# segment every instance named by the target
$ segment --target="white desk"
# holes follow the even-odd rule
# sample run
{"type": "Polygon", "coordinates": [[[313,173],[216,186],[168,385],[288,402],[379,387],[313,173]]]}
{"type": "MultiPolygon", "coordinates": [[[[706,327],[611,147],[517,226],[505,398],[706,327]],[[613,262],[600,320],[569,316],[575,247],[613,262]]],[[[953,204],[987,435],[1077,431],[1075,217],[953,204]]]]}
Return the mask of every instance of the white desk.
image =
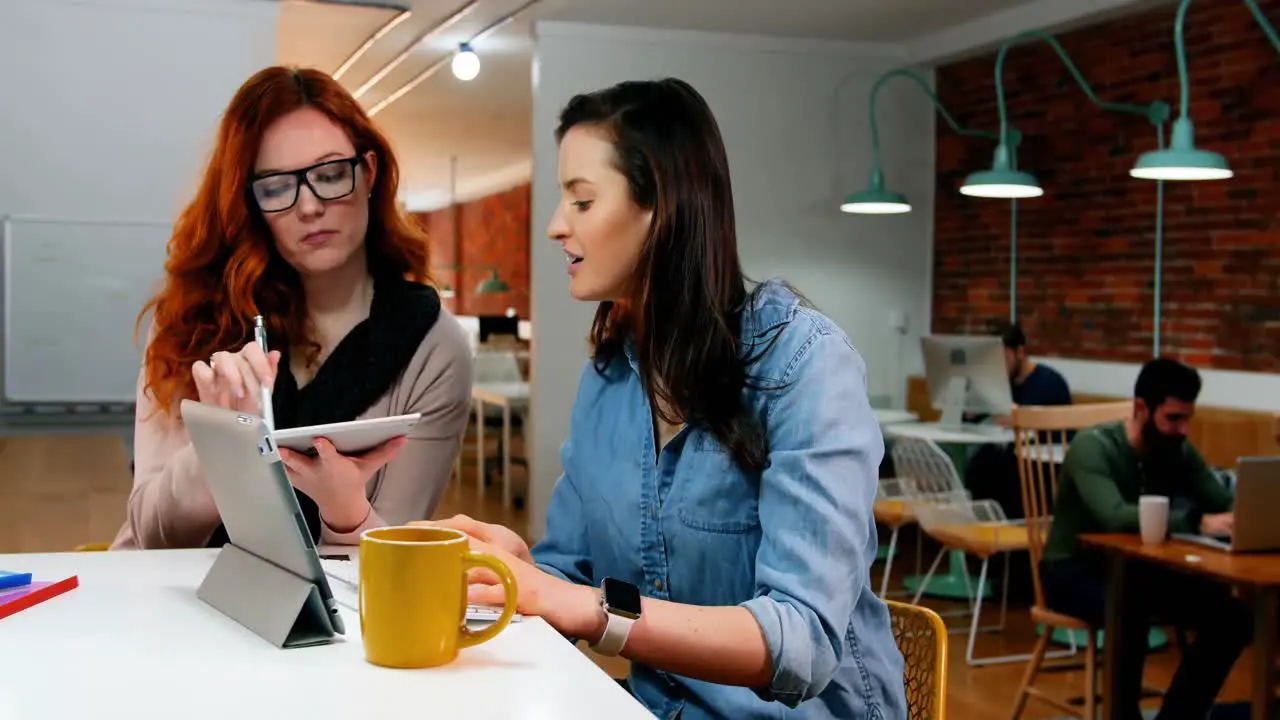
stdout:
{"type": "MultiPolygon", "coordinates": [[[[1009,444],[1015,441],[1014,430],[990,426],[984,431],[945,428],[936,423],[909,422],[886,425],[883,429],[885,434],[902,437],[911,437],[930,440],[939,443],[962,444],[1009,444]]],[[[1041,462],[1048,460],[1058,464],[1062,463],[1066,453],[1060,445],[1040,446],[1041,462]]]]}
{"type": "Polygon", "coordinates": [[[0,718],[59,718],[235,720],[311,718],[391,718],[412,716],[493,720],[604,717],[614,720],[652,720],[652,715],[545,622],[534,617],[510,626],[495,640],[462,652],[451,665],[425,670],[388,670],[364,661],[357,614],[342,608],[348,636],[328,646],[282,650],[274,647],[196,598],[195,590],[213,560],[216,550],[176,550],[0,555],[0,568],[33,572],[43,580],[78,575],[81,587],[0,621],[0,718]]]}
{"type": "Polygon", "coordinates": [[[914,422],[918,420],[918,416],[914,413],[907,410],[893,409],[873,409],[878,424],[885,425],[914,422]]]}
{"type": "Polygon", "coordinates": [[[1012,443],[1014,439],[1013,431],[994,427],[988,431],[943,428],[939,423],[906,422],[892,424],[885,427],[885,433],[898,436],[932,440],[939,443],[969,444],[1012,443]]]}
{"type": "Polygon", "coordinates": [[[511,430],[511,412],[513,408],[521,408],[527,406],[529,395],[529,386],[527,382],[518,381],[514,382],[478,383],[473,386],[472,396],[475,407],[477,430],[477,493],[482,497],[484,493],[485,463],[484,424],[484,404],[488,403],[500,406],[502,410],[503,467],[502,471],[503,493],[503,507],[511,506],[510,472],[511,430]]]}

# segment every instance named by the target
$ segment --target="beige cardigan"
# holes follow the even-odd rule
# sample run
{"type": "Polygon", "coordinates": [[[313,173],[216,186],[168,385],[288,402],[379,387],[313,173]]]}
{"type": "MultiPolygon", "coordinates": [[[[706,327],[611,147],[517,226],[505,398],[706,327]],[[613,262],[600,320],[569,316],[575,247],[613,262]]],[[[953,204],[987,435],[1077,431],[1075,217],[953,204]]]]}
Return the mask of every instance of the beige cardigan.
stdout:
{"type": "MultiPolygon", "coordinates": [[[[442,308],[438,320],[425,337],[397,383],[358,419],[385,417],[418,412],[423,414],[398,455],[369,480],[366,492],[373,509],[365,523],[350,533],[338,533],[325,526],[322,531],[321,543],[358,545],[360,534],[368,528],[403,524],[411,520],[431,519],[448,480],[467,424],[470,410],[473,367],[470,347],[463,329],[453,314],[442,308]]],[[[127,508],[127,518],[112,545],[112,549],[138,549],[203,547],[221,520],[181,419],[156,412],[154,400],[143,391],[140,373],[135,424],[134,482],[127,508]]]]}

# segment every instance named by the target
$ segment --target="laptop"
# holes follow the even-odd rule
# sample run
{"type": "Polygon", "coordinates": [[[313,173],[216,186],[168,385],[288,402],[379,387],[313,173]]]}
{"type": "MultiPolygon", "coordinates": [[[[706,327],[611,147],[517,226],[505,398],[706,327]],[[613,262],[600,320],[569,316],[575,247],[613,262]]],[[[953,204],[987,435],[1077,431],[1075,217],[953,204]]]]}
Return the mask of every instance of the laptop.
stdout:
{"type": "Polygon", "coordinates": [[[1274,521],[1274,509],[1280,506],[1280,457],[1241,457],[1238,461],[1234,508],[1234,530],[1231,536],[1210,536],[1193,533],[1173,533],[1173,538],[1231,553],[1280,551],[1280,524],[1274,521]]]}
{"type": "Polygon", "coordinates": [[[316,588],[321,606],[309,614],[308,637],[292,640],[289,645],[320,644],[346,632],[335,598],[293,489],[270,432],[260,417],[186,399],[181,405],[181,415],[231,543],[242,551],[281,568],[316,588]]]}

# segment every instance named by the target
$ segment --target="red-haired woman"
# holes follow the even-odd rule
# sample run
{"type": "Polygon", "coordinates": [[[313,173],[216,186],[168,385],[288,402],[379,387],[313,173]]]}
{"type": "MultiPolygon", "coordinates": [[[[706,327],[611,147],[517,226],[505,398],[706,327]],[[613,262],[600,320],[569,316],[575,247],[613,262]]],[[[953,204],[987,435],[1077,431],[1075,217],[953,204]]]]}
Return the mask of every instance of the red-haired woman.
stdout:
{"type": "Polygon", "coordinates": [[[179,217],[170,242],[166,284],[145,308],[155,312],[138,385],[134,483],[125,521],[112,548],[198,547],[224,544],[226,534],[178,412],[180,400],[189,398],[258,414],[260,384],[272,388],[275,426],[285,428],[420,412],[423,418],[410,434],[358,457],[344,457],[324,440],[317,441],[317,458],[280,450],[316,542],[354,545],[363,529],[431,517],[450,472],[469,413],[472,363],[465,332],[425,281],[428,264],[426,239],[397,209],[398,166],[387,142],[352,96],[330,77],[318,71],[275,67],[260,71],[241,87],[222,118],[216,144],[196,197],[179,217]],[[265,317],[271,353],[265,356],[251,338],[254,315],[265,317]]]}

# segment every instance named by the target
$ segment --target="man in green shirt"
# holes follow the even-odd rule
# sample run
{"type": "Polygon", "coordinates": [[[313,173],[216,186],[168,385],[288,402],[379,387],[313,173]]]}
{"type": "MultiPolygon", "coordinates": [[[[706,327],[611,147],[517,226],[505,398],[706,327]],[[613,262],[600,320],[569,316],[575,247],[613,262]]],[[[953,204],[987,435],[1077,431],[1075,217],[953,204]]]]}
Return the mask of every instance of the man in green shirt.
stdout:
{"type": "MultiPolygon", "coordinates": [[[[1169,531],[1231,535],[1233,496],[1186,438],[1202,383],[1196,370],[1172,359],[1159,358],[1146,363],[1136,381],[1133,414],[1125,421],[1098,426],[1079,433],[1071,442],[1062,467],[1052,524],[1040,568],[1047,604],[1052,609],[1101,626],[1105,617],[1106,573],[1102,558],[1082,549],[1076,540],[1083,533],[1139,533],[1138,499],[1142,495],[1163,495],[1170,498],[1169,531]]],[[[1133,705],[1124,711],[1136,719],[1148,630],[1154,617],[1195,631],[1196,637],[1182,659],[1167,692],[1159,718],[1205,718],[1234,663],[1253,636],[1248,607],[1232,597],[1230,587],[1153,566],[1134,564],[1126,578],[1126,607],[1134,616],[1126,619],[1120,641],[1124,682],[1120,695],[1133,705]]]]}

